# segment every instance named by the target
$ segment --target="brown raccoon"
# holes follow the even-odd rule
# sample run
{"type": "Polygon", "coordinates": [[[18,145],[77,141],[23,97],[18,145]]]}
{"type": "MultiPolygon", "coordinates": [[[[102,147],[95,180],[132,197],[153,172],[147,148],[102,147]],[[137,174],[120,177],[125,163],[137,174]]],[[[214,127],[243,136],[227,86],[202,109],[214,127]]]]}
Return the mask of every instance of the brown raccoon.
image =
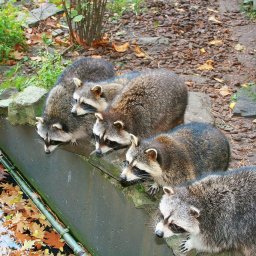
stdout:
{"type": "Polygon", "coordinates": [[[156,225],[155,232],[157,236],[166,238],[184,233],[189,235],[187,239],[181,244],[180,249],[183,254],[193,249],[204,252],[208,252],[212,253],[227,250],[234,250],[239,251],[246,256],[256,256],[256,166],[251,166],[225,172],[215,173],[211,174],[193,182],[179,187],[164,187],[164,194],[160,203],[159,207],[162,217],[161,221],[156,225]]]}
{"type": "Polygon", "coordinates": [[[123,182],[132,183],[139,180],[152,179],[157,183],[151,189],[152,194],[158,190],[157,184],[162,186],[167,185],[176,185],[195,178],[199,176],[204,172],[220,170],[227,170],[230,157],[230,152],[229,143],[226,137],[216,128],[209,124],[192,122],[188,124],[179,126],[171,130],[167,133],[163,133],[141,141],[131,134],[132,144],[126,154],[126,165],[123,170],[120,177],[123,182]]]}
{"type": "Polygon", "coordinates": [[[76,87],[73,97],[75,101],[71,112],[77,115],[84,115],[89,113],[93,113],[103,111],[107,108],[108,105],[121,90],[126,85],[133,79],[139,75],[139,72],[129,72],[129,73],[114,77],[104,81],[96,82],[83,82],[77,78],[74,78],[74,80],[76,87]]]}
{"type": "Polygon", "coordinates": [[[71,142],[75,144],[78,139],[86,137],[90,138],[92,134],[92,127],[95,120],[94,116],[80,117],[73,116],[71,113],[71,106],[72,95],[76,86],[73,81],[73,77],[78,77],[82,80],[94,81],[95,82],[107,79],[114,76],[114,68],[110,63],[102,59],[87,58],[83,58],[74,62],[71,66],[67,67],[58,80],[56,84],[49,93],[46,102],[42,117],[37,118],[38,121],[37,126],[37,131],[39,135],[44,141],[44,148],[46,153],[52,152],[58,145],[71,142]]]}
{"type": "Polygon", "coordinates": [[[99,154],[105,153],[111,150],[116,150],[130,145],[130,133],[136,134],[144,138],[159,132],[168,130],[183,122],[184,114],[187,103],[187,89],[185,83],[179,76],[172,72],[164,69],[159,69],[141,73],[141,75],[132,80],[114,99],[110,106],[103,112],[95,114],[97,118],[96,122],[93,128],[93,132],[96,139],[96,152],[99,154]]]}

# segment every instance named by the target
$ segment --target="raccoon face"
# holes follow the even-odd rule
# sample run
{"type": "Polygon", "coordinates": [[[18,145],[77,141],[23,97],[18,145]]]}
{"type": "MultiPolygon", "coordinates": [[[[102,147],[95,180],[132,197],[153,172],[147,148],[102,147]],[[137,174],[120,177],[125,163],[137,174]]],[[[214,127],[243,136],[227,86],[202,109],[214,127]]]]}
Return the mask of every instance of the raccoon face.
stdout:
{"type": "Polygon", "coordinates": [[[69,143],[72,139],[71,134],[66,131],[63,130],[63,126],[59,123],[55,123],[50,125],[45,122],[43,118],[40,117],[36,119],[38,120],[36,127],[38,135],[44,140],[44,147],[45,153],[49,154],[50,153],[55,150],[58,146],[65,143],[69,143]]]}
{"type": "Polygon", "coordinates": [[[133,183],[138,180],[155,179],[162,176],[162,170],[158,161],[158,154],[157,149],[151,147],[146,143],[141,143],[137,137],[132,134],[130,134],[131,141],[131,145],[126,154],[126,160],[125,165],[120,176],[122,182],[133,183]]]}
{"type": "Polygon", "coordinates": [[[186,232],[195,235],[199,233],[199,223],[198,218],[200,215],[200,210],[197,208],[182,201],[179,197],[175,192],[173,188],[169,187],[164,187],[164,194],[161,200],[159,207],[161,214],[161,220],[157,224],[155,229],[155,233],[158,237],[162,237],[167,238],[177,234],[186,233],[186,232]]]}
{"type": "Polygon", "coordinates": [[[124,129],[124,123],[120,120],[112,122],[113,121],[108,120],[104,120],[102,114],[98,113],[95,114],[96,118],[97,118],[93,128],[93,133],[95,138],[96,146],[96,153],[97,155],[101,155],[111,151],[116,150],[127,147],[130,143],[130,136],[128,132],[124,129]]]}
{"type": "Polygon", "coordinates": [[[74,78],[74,83],[76,84],[76,88],[72,98],[74,99],[73,106],[71,112],[76,115],[83,115],[91,113],[94,113],[98,111],[103,111],[107,107],[107,103],[103,93],[102,91],[102,87],[99,85],[95,85],[92,87],[86,84],[83,84],[81,80],[74,78]]]}

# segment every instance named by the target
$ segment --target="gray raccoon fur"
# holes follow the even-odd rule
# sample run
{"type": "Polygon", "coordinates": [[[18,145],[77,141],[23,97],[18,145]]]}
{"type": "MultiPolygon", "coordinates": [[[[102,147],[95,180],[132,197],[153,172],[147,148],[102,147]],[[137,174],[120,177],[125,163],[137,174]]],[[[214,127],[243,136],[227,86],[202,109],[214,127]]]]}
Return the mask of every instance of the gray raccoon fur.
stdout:
{"type": "Polygon", "coordinates": [[[138,72],[130,72],[125,74],[114,77],[103,81],[97,82],[83,82],[75,77],[76,88],[73,95],[75,102],[72,109],[72,113],[79,115],[83,115],[96,112],[104,111],[117,94],[133,79],[141,74],[138,72]]]}
{"type": "Polygon", "coordinates": [[[122,181],[127,182],[133,182],[139,179],[143,179],[152,178],[159,186],[180,184],[188,180],[194,179],[199,176],[204,172],[223,170],[227,170],[230,157],[230,152],[229,143],[225,135],[216,128],[209,124],[193,122],[188,124],[178,126],[166,133],[162,133],[152,137],[140,141],[136,136],[131,135],[132,143],[126,154],[126,164],[120,176],[122,181]]]}
{"type": "Polygon", "coordinates": [[[71,114],[72,104],[71,106],[72,95],[76,86],[73,81],[73,77],[78,77],[82,80],[92,81],[96,82],[107,79],[114,76],[114,68],[110,63],[102,59],[86,58],[81,58],[65,69],[61,76],[59,78],[55,85],[49,93],[47,98],[42,117],[38,118],[37,129],[38,134],[44,139],[45,145],[45,152],[49,153],[55,149],[59,144],[71,142],[76,143],[77,140],[85,136],[89,139],[92,135],[92,127],[95,119],[94,116],[80,117],[76,117],[71,114]]]}
{"type": "Polygon", "coordinates": [[[237,250],[247,256],[256,256],[256,166],[251,166],[225,172],[215,173],[194,181],[189,184],[174,188],[168,187],[164,187],[164,194],[160,203],[159,208],[162,215],[162,219],[156,226],[155,233],[160,237],[169,237],[175,234],[184,233],[188,233],[189,237],[180,246],[181,252],[186,253],[194,248],[199,251],[210,252],[218,252],[226,250],[237,250]]]}
{"type": "Polygon", "coordinates": [[[98,141],[96,141],[96,150],[105,153],[111,150],[129,146],[130,144],[130,133],[140,136],[144,138],[159,132],[166,131],[183,122],[184,114],[187,104],[187,89],[183,80],[176,74],[170,71],[163,69],[158,69],[145,72],[131,81],[114,99],[105,111],[95,114],[97,118],[93,131],[98,141]]]}

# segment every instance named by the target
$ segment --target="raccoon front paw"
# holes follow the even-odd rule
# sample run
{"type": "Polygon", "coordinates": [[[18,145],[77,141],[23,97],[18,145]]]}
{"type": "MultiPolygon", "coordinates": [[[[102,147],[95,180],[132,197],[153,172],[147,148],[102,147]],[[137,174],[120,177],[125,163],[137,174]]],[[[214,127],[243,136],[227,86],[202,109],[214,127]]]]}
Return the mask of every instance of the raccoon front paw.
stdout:
{"type": "Polygon", "coordinates": [[[71,140],[71,144],[74,146],[77,146],[78,144],[79,143],[75,140],[71,140]]]}
{"type": "Polygon", "coordinates": [[[149,188],[147,191],[151,196],[155,195],[159,190],[160,188],[158,184],[157,183],[153,183],[149,188]]]}
{"type": "Polygon", "coordinates": [[[187,240],[183,240],[179,247],[181,253],[185,254],[189,251],[193,249],[192,242],[191,244],[191,240],[188,236],[187,240]]]}

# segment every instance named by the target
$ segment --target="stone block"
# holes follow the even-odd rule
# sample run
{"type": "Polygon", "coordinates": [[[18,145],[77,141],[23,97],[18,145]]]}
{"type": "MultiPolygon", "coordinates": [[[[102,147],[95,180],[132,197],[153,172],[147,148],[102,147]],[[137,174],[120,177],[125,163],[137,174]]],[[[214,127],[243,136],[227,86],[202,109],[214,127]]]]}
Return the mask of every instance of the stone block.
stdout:
{"type": "Polygon", "coordinates": [[[34,125],[36,120],[35,119],[36,116],[41,116],[46,94],[47,94],[47,90],[46,89],[34,86],[29,86],[23,91],[19,93],[14,97],[12,102],[9,104],[8,111],[8,119],[10,123],[15,125],[18,124],[29,124],[34,125]]]}

